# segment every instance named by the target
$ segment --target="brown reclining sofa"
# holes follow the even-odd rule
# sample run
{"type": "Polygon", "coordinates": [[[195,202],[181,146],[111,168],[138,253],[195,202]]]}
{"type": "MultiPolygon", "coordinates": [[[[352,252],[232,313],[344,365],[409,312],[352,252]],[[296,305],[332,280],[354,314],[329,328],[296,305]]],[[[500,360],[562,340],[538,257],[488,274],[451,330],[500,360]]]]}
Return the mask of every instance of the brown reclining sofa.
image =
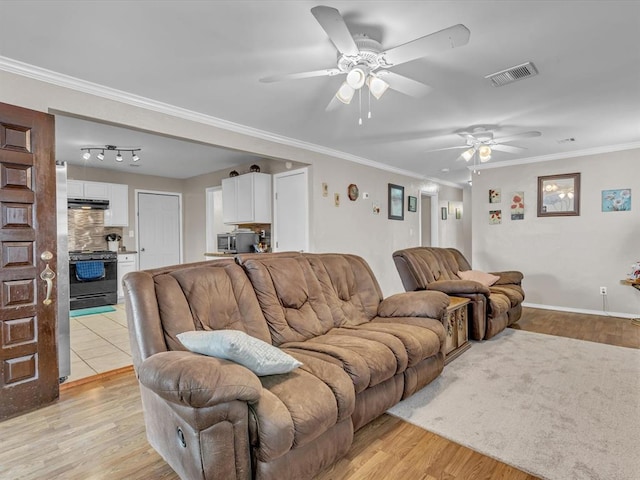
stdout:
{"type": "Polygon", "coordinates": [[[471,280],[461,278],[458,273],[472,270],[470,265],[461,252],[453,248],[423,247],[413,247],[394,252],[392,256],[404,287],[406,291],[440,291],[451,296],[471,298],[470,338],[477,340],[489,339],[516,322],[521,318],[524,292],[521,286],[523,275],[520,271],[488,272],[499,278],[490,286],[471,280]]]}
{"type": "Polygon", "coordinates": [[[378,282],[366,262],[358,256],[342,254],[308,254],[288,253],[238,255],[235,260],[225,259],[130,273],[124,279],[127,312],[134,366],[139,381],[148,441],[183,479],[310,479],[345,454],[351,446],[354,432],[436,378],[443,369],[445,340],[444,317],[450,299],[442,292],[407,292],[383,299],[378,282]],[[238,330],[279,348],[303,364],[289,373],[259,376],[239,363],[187,351],[176,335],[195,330],[238,330]]]}

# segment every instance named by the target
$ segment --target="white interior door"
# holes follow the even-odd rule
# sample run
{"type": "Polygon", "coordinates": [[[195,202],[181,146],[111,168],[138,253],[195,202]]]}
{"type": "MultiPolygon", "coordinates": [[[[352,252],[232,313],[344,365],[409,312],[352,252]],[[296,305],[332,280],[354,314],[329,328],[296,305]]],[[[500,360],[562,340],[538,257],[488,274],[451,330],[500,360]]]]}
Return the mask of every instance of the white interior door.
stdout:
{"type": "Polygon", "coordinates": [[[306,168],[274,175],[274,222],[272,232],[272,251],[309,251],[309,245],[308,176],[306,168]]]}
{"type": "Polygon", "coordinates": [[[173,193],[145,192],[138,191],[136,196],[137,208],[137,231],[139,259],[139,268],[143,270],[181,263],[181,195],[173,193]]]}
{"type": "Polygon", "coordinates": [[[210,187],[206,189],[206,252],[218,252],[217,235],[226,231],[230,230],[230,226],[225,226],[223,222],[223,202],[222,187],[210,187]]]}

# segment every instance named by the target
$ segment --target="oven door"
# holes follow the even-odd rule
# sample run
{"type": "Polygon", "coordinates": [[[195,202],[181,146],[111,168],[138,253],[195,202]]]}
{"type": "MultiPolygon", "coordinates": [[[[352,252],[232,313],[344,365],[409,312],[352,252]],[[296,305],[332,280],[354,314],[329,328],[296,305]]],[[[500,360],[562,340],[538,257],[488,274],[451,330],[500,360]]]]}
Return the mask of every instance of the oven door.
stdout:
{"type": "Polygon", "coordinates": [[[98,306],[117,304],[117,260],[73,260],[69,262],[69,275],[70,285],[69,289],[70,297],[70,310],[98,306]]]}

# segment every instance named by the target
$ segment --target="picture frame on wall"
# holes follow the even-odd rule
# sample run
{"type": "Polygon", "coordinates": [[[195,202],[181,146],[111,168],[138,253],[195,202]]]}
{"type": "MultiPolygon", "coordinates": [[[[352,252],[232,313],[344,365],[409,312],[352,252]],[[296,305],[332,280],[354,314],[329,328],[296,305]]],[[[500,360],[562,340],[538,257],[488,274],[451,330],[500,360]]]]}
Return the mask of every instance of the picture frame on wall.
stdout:
{"type": "Polygon", "coordinates": [[[448,208],[446,207],[441,207],[441,219],[443,220],[447,220],[447,216],[448,208]]]}
{"type": "Polygon", "coordinates": [[[416,212],[417,210],[417,197],[412,196],[408,196],[408,211],[411,212],[416,212]]]}
{"type": "Polygon", "coordinates": [[[395,220],[404,220],[404,187],[399,185],[392,184],[388,184],[388,218],[395,220]]]}
{"type": "Polygon", "coordinates": [[[537,216],[542,217],[565,216],[580,216],[580,173],[571,173],[565,174],[542,176],[538,176],[538,187],[537,216]]]}

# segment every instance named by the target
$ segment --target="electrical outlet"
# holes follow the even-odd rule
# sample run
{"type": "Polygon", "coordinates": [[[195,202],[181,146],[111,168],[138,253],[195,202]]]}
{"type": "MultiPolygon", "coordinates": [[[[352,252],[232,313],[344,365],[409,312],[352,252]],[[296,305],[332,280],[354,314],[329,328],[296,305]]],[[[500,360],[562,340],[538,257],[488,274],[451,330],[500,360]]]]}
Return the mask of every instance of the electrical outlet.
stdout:
{"type": "Polygon", "coordinates": [[[605,295],[607,295],[607,287],[603,286],[601,286],[600,289],[600,294],[604,296],[605,295]]]}

